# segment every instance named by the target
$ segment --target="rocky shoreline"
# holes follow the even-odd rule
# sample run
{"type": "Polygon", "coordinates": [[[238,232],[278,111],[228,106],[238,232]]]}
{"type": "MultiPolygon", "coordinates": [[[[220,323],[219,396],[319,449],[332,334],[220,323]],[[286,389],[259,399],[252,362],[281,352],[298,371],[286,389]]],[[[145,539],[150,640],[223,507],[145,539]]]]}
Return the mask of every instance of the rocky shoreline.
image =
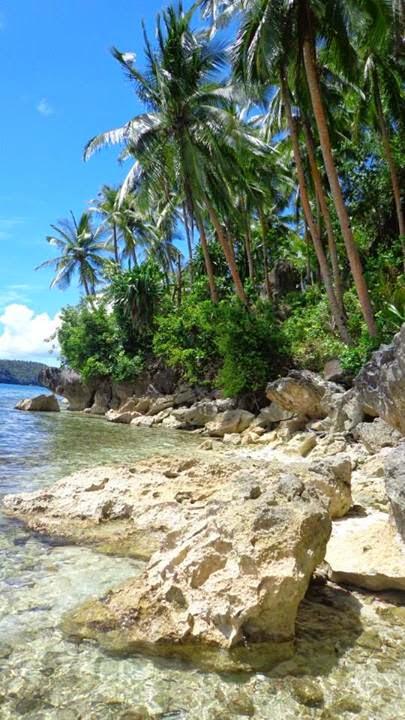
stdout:
{"type": "MultiPolygon", "coordinates": [[[[3,508],[37,531],[58,535],[76,542],[94,544],[101,550],[145,559],[144,572],[99,599],[89,601],[66,617],[62,626],[70,637],[95,640],[112,652],[183,657],[208,670],[267,670],[293,656],[297,614],[311,583],[329,586],[354,586],[369,592],[405,591],[405,444],[404,439],[405,325],[390,348],[377,352],[349,390],[308,372],[295,372],[267,386],[268,405],[255,414],[219,398],[197,398],[192,388],[179,388],[178,393],[130,395],[117,407],[103,408],[109,421],[150,427],[159,425],[191,430],[204,436],[200,458],[175,460],[159,457],[127,467],[100,467],[74,474],[39,492],[4,497],[3,508]]],[[[101,409],[100,397],[87,410],[101,409]]]]}

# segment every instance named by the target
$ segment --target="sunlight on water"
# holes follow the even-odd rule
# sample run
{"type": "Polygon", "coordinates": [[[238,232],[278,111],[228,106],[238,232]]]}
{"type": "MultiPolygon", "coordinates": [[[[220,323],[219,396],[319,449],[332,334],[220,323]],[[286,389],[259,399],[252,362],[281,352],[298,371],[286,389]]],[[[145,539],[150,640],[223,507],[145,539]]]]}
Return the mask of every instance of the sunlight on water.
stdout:
{"type": "MultiPolygon", "coordinates": [[[[111,586],[140,571],[142,564],[125,558],[111,558],[88,549],[57,544],[26,531],[22,525],[0,515],[0,720],[12,720],[23,717],[33,720],[141,720],[149,718],[164,720],[224,720],[251,717],[262,720],[357,718],[364,720],[395,720],[405,716],[405,657],[404,646],[405,612],[397,596],[390,598],[398,604],[389,606],[369,595],[350,596],[346,591],[313,589],[301,609],[298,621],[297,655],[268,675],[224,676],[203,672],[174,661],[109,657],[91,643],[74,644],[63,639],[58,627],[63,613],[88,597],[103,594],[111,586]]],[[[77,468],[105,462],[126,462],[158,453],[194,453],[200,438],[170,431],[132,428],[65,412],[51,415],[24,413],[11,410],[19,398],[38,393],[38,389],[0,386],[0,494],[38,488],[77,468]]]]}

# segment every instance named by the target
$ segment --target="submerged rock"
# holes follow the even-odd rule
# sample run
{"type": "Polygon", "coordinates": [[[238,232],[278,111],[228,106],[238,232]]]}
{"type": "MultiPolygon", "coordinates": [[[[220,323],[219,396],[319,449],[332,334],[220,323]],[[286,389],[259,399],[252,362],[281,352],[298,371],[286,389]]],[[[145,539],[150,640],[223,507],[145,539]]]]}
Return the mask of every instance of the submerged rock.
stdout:
{"type": "Polygon", "coordinates": [[[272,463],[212,462],[158,458],[137,463],[134,467],[99,467],[72,475],[39,492],[5,497],[4,507],[35,529],[75,539],[107,545],[117,552],[150,559],[143,574],[97,601],[91,601],[67,618],[63,627],[71,636],[95,638],[110,650],[180,656],[191,659],[201,666],[225,670],[269,667],[292,653],[295,617],[314,570],[323,559],[330,530],[330,514],[341,514],[350,503],[350,465],[345,458],[325,460],[312,465],[303,459],[291,461],[289,475],[282,459],[272,463]]]}
{"type": "Polygon", "coordinates": [[[173,655],[195,660],[197,664],[222,668],[248,668],[248,656],[242,661],[245,646],[267,645],[263,666],[267,667],[292,654],[296,613],[316,565],[323,559],[330,530],[329,515],[320,503],[306,495],[305,491],[289,500],[281,486],[248,495],[249,483],[245,481],[232,491],[227,500],[212,499],[208,502],[200,520],[179,534],[168,535],[160,550],[151,559],[143,574],[98,601],[91,601],[68,616],[64,624],[64,630],[75,637],[94,638],[110,649],[122,652],[144,651],[164,656],[173,655]],[[215,651],[234,650],[237,654],[216,656],[215,651]]]}
{"type": "Polygon", "coordinates": [[[15,409],[26,411],[51,412],[59,412],[60,410],[59,404],[57,398],[53,395],[40,394],[42,395],[31,398],[26,399],[19,401],[15,407],[15,409]]]}

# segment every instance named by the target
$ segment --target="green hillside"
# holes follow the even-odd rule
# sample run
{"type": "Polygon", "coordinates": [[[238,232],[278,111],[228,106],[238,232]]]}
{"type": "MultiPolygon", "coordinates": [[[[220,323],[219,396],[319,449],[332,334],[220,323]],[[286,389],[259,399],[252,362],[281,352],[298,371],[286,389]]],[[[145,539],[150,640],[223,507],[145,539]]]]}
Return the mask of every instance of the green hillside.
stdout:
{"type": "Polygon", "coordinates": [[[39,385],[38,377],[41,370],[45,369],[47,366],[44,364],[30,361],[8,360],[0,360],[0,383],[5,384],[34,385],[39,385]]]}

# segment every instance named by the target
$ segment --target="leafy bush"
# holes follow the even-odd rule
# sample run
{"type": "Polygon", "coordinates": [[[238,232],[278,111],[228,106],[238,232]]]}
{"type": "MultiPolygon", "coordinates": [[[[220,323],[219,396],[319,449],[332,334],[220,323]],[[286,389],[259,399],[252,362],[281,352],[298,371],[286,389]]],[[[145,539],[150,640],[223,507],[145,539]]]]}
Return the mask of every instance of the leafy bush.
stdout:
{"type": "Polygon", "coordinates": [[[226,303],[221,303],[219,308],[220,314],[220,320],[216,328],[216,343],[221,361],[221,367],[217,376],[217,382],[225,396],[229,397],[264,389],[267,382],[276,376],[285,362],[285,349],[281,334],[275,322],[272,308],[269,303],[258,303],[255,308],[249,311],[237,301],[226,303]]]}
{"type": "Polygon", "coordinates": [[[137,376],[143,367],[143,359],[140,355],[130,356],[125,352],[122,342],[122,336],[114,315],[101,303],[95,308],[90,307],[86,302],[82,302],[78,307],[66,307],[62,312],[62,320],[58,335],[63,361],[73,369],[80,373],[85,380],[97,377],[111,377],[118,381],[128,380],[137,376]]]}

